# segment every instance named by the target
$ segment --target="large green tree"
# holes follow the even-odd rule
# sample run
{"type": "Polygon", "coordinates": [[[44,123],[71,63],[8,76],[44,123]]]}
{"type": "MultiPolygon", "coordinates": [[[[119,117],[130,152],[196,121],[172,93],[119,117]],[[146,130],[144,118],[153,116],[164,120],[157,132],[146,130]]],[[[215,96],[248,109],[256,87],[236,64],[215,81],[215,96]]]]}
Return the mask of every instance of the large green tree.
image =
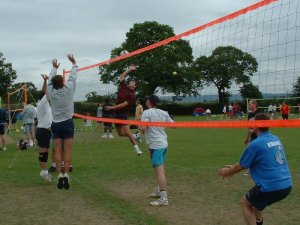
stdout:
{"type": "Polygon", "coordinates": [[[260,91],[258,86],[252,84],[254,83],[251,82],[247,83],[243,84],[243,85],[240,89],[240,93],[242,97],[244,100],[248,98],[261,99],[263,98],[263,96],[261,92],[260,91]]]}
{"type": "Polygon", "coordinates": [[[5,62],[6,59],[4,58],[3,53],[0,52],[0,96],[2,99],[6,99],[7,97],[7,95],[8,89],[17,77],[16,72],[12,67],[12,64],[10,63],[5,62]]]}
{"type": "Polygon", "coordinates": [[[298,77],[296,81],[293,85],[293,96],[296,97],[300,97],[300,77],[298,77]]]}
{"type": "Polygon", "coordinates": [[[234,82],[237,84],[246,84],[250,82],[250,78],[257,70],[258,64],[256,60],[253,56],[234,47],[230,46],[224,47],[218,47],[213,51],[211,56],[201,56],[195,60],[195,69],[203,76],[205,81],[209,85],[213,84],[217,88],[219,97],[219,101],[221,104],[225,104],[229,95],[229,90],[231,86],[234,82]]]}
{"type": "MultiPolygon", "coordinates": [[[[138,92],[139,96],[144,96],[153,94],[159,87],[163,93],[173,93],[177,96],[196,95],[198,94],[198,90],[201,85],[201,78],[199,74],[195,73],[193,66],[193,60],[192,49],[188,41],[183,40],[179,40],[144,53],[100,67],[100,73],[102,82],[107,83],[113,82],[114,84],[118,84],[118,79],[120,75],[129,65],[134,64],[138,66],[138,68],[136,72],[130,75],[130,77],[138,82],[138,92]]],[[[119,56],[125,53],[133,51],[150,45],[175,35],[172,27],[152,21],[153,22],[136,23],[126,34],[126,40],[118,47],[111,51],[111,58],[119,56]]]]}

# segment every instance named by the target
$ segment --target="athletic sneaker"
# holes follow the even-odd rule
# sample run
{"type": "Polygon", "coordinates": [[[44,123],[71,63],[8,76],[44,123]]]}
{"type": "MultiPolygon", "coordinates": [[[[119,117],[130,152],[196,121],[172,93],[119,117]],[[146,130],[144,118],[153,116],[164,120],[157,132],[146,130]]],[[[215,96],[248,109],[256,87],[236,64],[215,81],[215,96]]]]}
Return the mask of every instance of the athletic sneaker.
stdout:
{"type": "Polygon", "coordinates": [[[100,137],[103,138],[108,138],[108,135],[106,134],[104,134],[100,137]]]}
{"type": "Polygon", "coordinates": [[[69,178],[68,174],[65,174],[63,178],[64,182],[63,183],[63,188],[67,190],[68,190],[70,186],[69,182],[69,178]]]}
{"type": "Polygon", "coordinates": [[[109,138],[111,139],[115,137],[111,134],[109,134],[108,137],[109,138]]]}
{"type": "Polygon", "coordinates": [[[140,133],[139,132],[135,132],[137,133],[133,134],[134,137],[137,142],[142,143],[142,138],[140,133]]]}
{"type": "Polygon", "coordinates": [[[160,198],[161,197],[161,193],[159,187],[156,187],[154,192],[150,194],[150,197],[155,198],[160,198]]]}
{"type": "Polygon", "coordinates": [[[134,149],[135,151],[138,156],[142,154],[142,152],[138,146],[136,145],[135,144],[134,149]]]}
{"type": "Polygon", "coordinates": [[[47,173],[43,171],[42,172],[41,170],[40,175],[45,181],[50,182],[51,182],[51,174],[47,173]]]}
{"type": "Polygon", "coordinates": [[[7,149],[7,147],[3,147],[3,149],[1,150],[6,151],[7,149]]]}
{"type": "Polygon", "coordinates": [[[54,172],[56,172],[56,167],[55,166],[51,166],[48,170],[49,173],[54,172]]]}
{"type": "Polygon", "coordinates": [[[150,205],[153,206],[168,206],[169,204],[168,203],[168,199],[166,198],[161,198],[156,201],[151,202],[150,205]]]}
{"type": "Polygon", "coordinates": [[[60,173],[58,176],[58,180],[57,187],[58,189],[62,189],[64,186],[64,178],[63,174],[60,173]]]}

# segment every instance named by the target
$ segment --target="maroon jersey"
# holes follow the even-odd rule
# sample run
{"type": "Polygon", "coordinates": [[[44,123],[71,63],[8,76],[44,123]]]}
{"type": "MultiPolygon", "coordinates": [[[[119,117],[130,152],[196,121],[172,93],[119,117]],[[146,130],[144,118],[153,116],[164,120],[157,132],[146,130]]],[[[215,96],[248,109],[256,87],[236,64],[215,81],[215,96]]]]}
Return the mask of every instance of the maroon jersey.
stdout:
{"type": "Polygon", "coordinates": [[[118,104],[122,103],[126,101],[128,102],[128,106],[120,109],[117,109],[116,112],[126,114],[130,113],[129,112],[130,106],[135,105],[136,98],[135,91],[130,89],[126,86],[125,80],[124,80],[120,82],[120,87],[117,94],[117,104],[118,104]]]}

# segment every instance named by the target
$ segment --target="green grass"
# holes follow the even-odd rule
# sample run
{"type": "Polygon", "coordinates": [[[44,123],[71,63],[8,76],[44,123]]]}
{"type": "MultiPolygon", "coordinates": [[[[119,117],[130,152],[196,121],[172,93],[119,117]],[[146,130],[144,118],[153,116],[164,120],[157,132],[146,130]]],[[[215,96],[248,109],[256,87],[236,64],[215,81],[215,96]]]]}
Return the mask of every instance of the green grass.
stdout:
{"type": "MultiPolygon", "coordinates": [[[[42,193],[38,193],[41,187],[46,189],[49,196],[45,208],[58,207],[58,203],[52,200],[60,197],[80,198],[87,214],[92,210],[104,212],[104,218],[115,218],[112,223],[106,222],[102,224],[144,224],[148,225],[173,224],[201,224],[205,225],[228,224],[243,224],[239,200],[253,184],[250,179],[239,174],[228,181],[220,179],[217,175],[217,170],[224,165],[237,162],[244,148],[243,141],[246,133],[246,129],[167,129],[169,140],[169,146],[166,166],[170,201],[170,206],[158,209],[148,206],[151,200],[147,197],[156,185],[155,175],[151,166],[146,146],[142,143],[143,155],[139,157],[136,156],[128,140],[124,138],[108,139],[100,139],[101,133],[77,131],[74,145],[72,162],[73,168],[71,189],[67,192],[57,190],[54,183],[49,185],[45,184],[38,176],[37,150],[22,151],[16,154],[15,144],[9,144],[9,151],[0,152],[0,187],[6,191],[14,190],[22,196],[28,194],[21,191],[29,189],[32,193],[32,205],[38,205],[36,196],[43,197],[42,193]],[[11,169],[7,168],[16,156],[16,159],[11,169]]],[[[300,162],[298,139],[300,129],[283,128],[285,129],[272,129],[272,132],[280,137],[285,146],[286,153],[294,181],[294,187],[291,195],[285,200],[266,209],[265,214],[266,224],[285,224],[294,225],[299,224],[300,218],[299,212],[300,190],[299,174],[300,162]]],[[[27,224],[40,224],[21,211],[13,215],[5,214],[5,223],[0,220],[0,224],[27,224]],[[19,216],[19,221],[11,219],[19,216]]],[[[77,224],[101,224],[96,222],[80,223],[79,215],[75,212],[72,216],[77,224]]],[[[64,216],[68,215],[70,208],[66,207],[65,211],[59,212],[64,216]]],[[[81,126],[83,120],[76,120],[77,127],[81,126]]],[[[193,118],[181,117],[175,119],[179,121],[193,118]]],[[[51,217],[51,224],[60,223],[51,217]]],[[[17,140],[20,135],[13,133],[12,136],[17,140]]],[[[21,207],[26,207],[24,201],[20,201],[21,207]]],[[[6,203],[4,198],[1,204],[6,203]]],[[[30,211],[34,214],[39,212],[30,211]]]]}

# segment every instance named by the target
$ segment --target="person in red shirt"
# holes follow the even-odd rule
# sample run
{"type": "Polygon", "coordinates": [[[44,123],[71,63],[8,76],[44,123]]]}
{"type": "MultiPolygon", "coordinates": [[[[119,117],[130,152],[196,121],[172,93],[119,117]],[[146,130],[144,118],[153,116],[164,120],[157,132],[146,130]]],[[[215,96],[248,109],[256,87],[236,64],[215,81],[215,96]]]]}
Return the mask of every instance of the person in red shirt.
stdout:
{"type": "Polygon", "coordinates": [[[284,120],[288,120],[289,112],[289,107],[284,101],[281,108],[281,113],[283,121],[284,120]]]}
{"type": "MultiPolygon", "coordinates": [[[[112,106],[106,106],[105,109],[108,110],[114,110],[115,112],[115,118],[118,119],[127,120],[129,112],[130,106],[135,106],[136,99],[136,95],[135,93],[137,86],[137,84],[135,80],[131,80],[126,86],[125,78],[129,75],[130,72],[136,71],[136,66],[132,65],[127,69],[127,70],[120,75],[120,86],[117,95],[117,100],[116,105],[112,106]]],[[[139,133],[135,134],[132,134],[129,128],[129,124],[115,124],[119,136],[123,136],[128,137],[133,146],[134,149],[137,154],[138,155],[142,154],[142,152],[138,146],[137,141],[141,142],[141,137],[139,133]]]]}

